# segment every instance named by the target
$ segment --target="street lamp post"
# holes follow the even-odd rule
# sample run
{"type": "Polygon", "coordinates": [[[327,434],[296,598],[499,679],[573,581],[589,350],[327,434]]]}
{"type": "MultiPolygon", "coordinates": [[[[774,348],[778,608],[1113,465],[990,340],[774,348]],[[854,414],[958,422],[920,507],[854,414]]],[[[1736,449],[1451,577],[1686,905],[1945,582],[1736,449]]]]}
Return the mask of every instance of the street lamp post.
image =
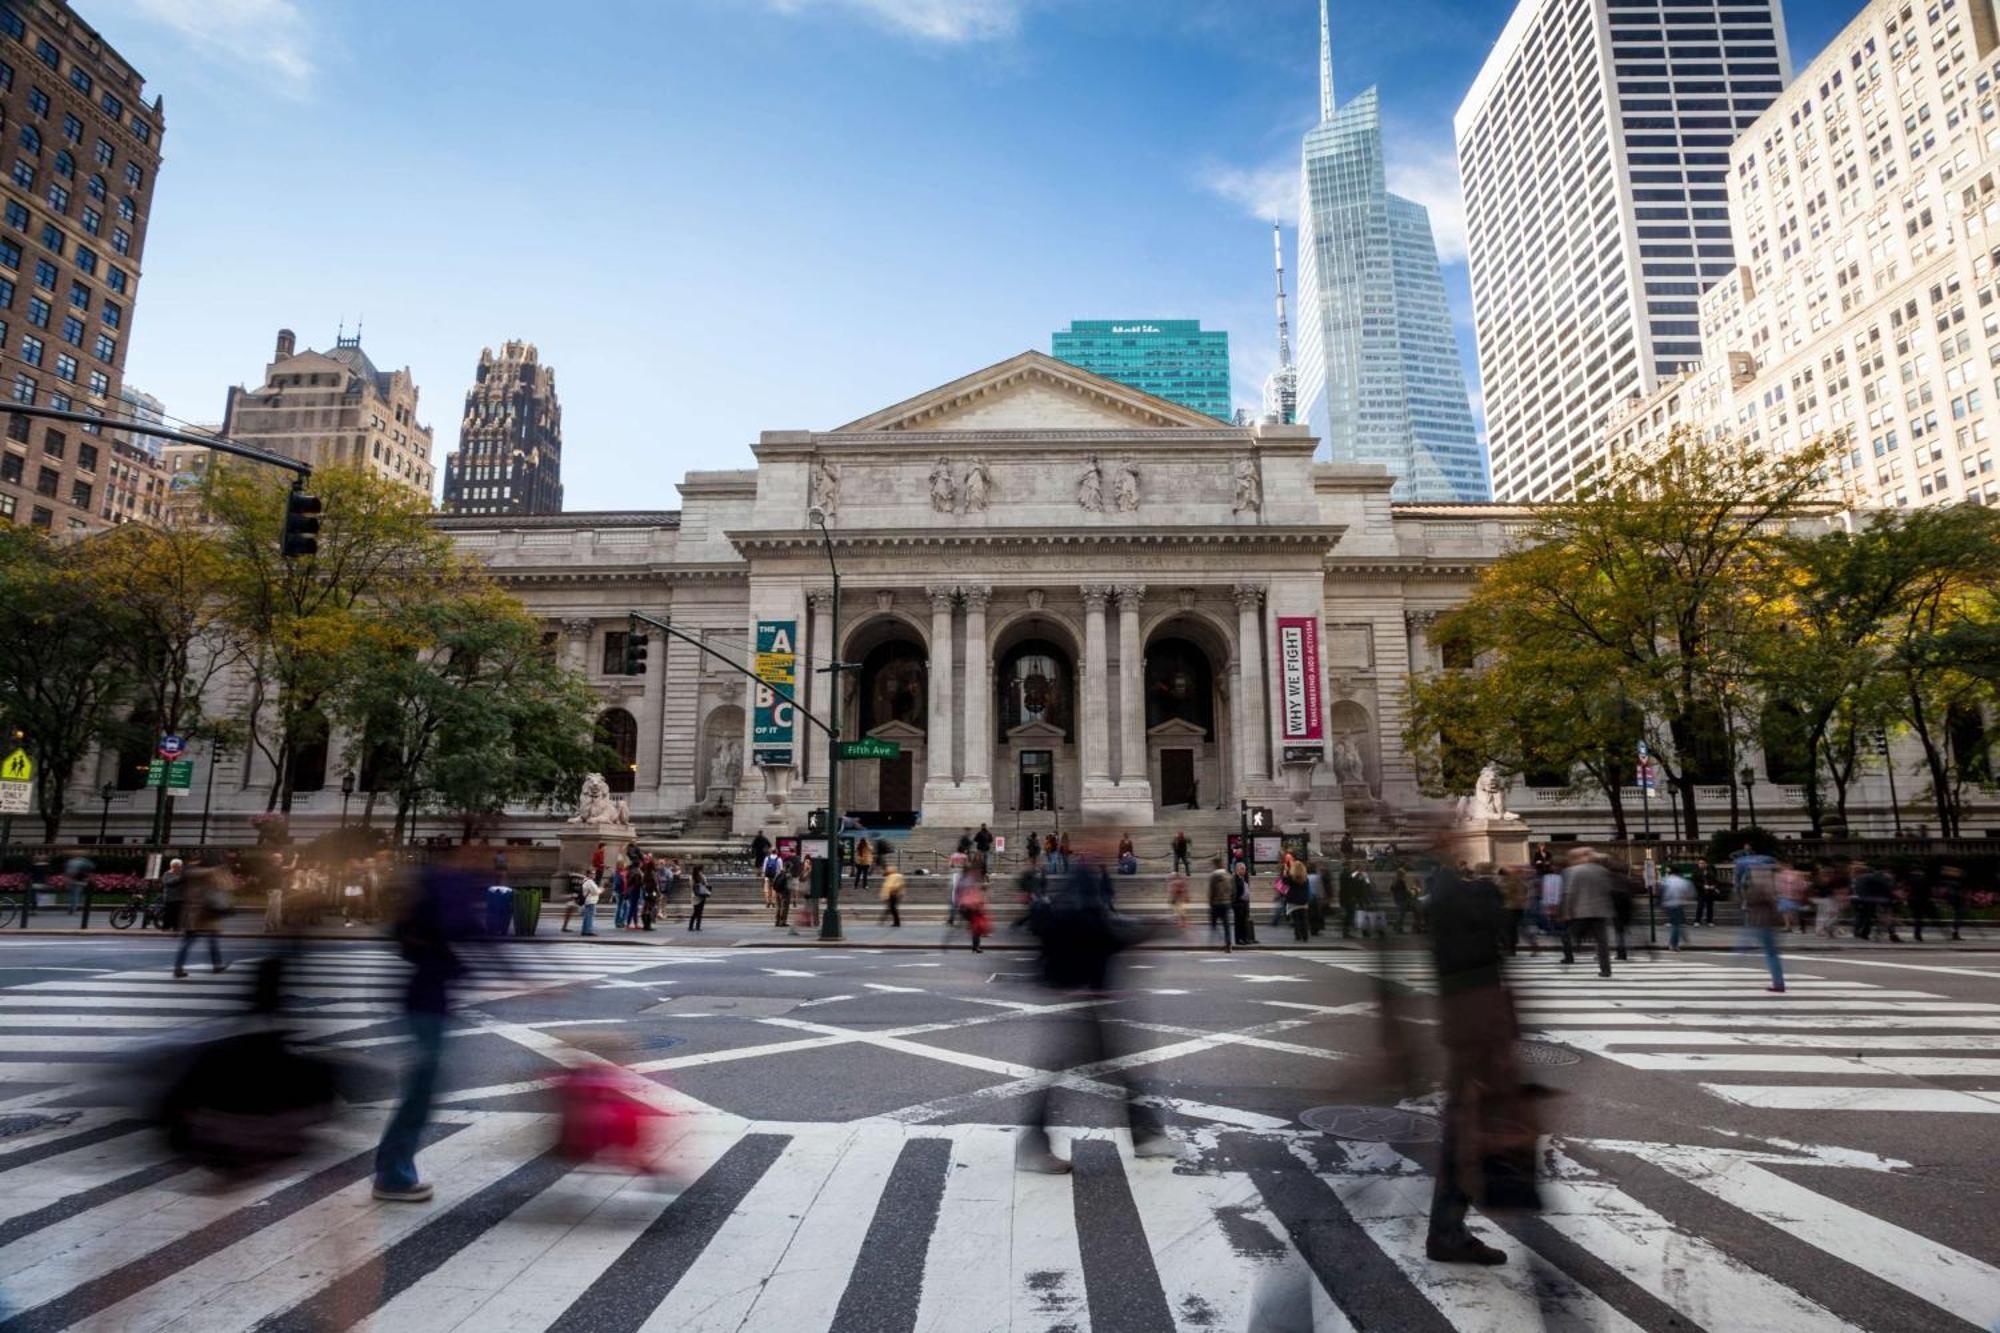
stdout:
{"type": "Polygon", "coordinates": [[[201,821],[199,843],[205,848],[207,844],[208,823],[212,799],[215,771],[218,763],[224,755],[224,748],[219,740],[211,739],[211,751],[206,780],[204,802],[201,821]]]}
{"type": "Polygon", "coordinates": [[[1748,806],[1750,827],[1757,828],[1757,817],[1754,798],[1755,771],[1750,765],[1745,765],[1738,775],[1742,783],[1748,806]]]}
{"type": "Polygon", "coordinates": [[[347,827],[349,802],[355,787],[355,779],[352,772],[343,773],[341,784],[341,789],[342,802],[340,826],[343,831],[347,827]]]}
{"type": "Polygon", "coordinates": [[[108,826],[108,808],[116,790],[115,785],[108,781],[102,784],[99,794],[102,803],[99,835],[98,842],[100,846],[104,844],[106,839],[108,826]]]}
{"type": "Polygon", "coordinates": [[[844,665],[839,661],[840,625],[840,577],[827,524],[827,512],[816,504],[809,512],[810,522],[819,529],[831,574],[829,661],[823,669],[828,672],[831,688],[828,716],[830,736],[828,748],[828,786],[827,790],[829,839],[825,904],[818,938],[835,942],[843,938],[838,901],[842,879],[841,858],[841,838],[843,823],[839,791],[841,727],[841,673],[844,665]]]}

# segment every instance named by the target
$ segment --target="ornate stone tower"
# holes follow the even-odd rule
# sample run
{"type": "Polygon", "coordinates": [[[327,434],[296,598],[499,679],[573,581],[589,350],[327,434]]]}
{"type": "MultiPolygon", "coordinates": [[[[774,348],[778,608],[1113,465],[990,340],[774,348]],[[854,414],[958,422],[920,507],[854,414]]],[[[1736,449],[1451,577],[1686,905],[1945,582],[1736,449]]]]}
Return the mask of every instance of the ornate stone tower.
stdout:
{"type": "Polygon", "coordinates": [[[448,455],[443,500],[445,512],[472,514],[548,514],[562,512],[561,455],[561,413],[553,369],[540,363],[535,345],[509,340],[496,355],[492,349],[482,349],[474,384],[467,392],[458,448],[448,455]]]}

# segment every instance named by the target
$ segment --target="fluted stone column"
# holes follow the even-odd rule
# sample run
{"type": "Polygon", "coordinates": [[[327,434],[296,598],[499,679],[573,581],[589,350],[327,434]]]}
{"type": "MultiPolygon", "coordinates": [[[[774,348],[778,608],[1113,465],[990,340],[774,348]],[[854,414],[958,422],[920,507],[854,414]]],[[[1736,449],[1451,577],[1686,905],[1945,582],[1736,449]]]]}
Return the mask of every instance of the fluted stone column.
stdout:
{"type": "MultiPolygon", "coordinates": [[[[817,716],[830,719],[830,691],[838,686],[838,675],[819,671],[818,667],[829,665],[838,657],[832,642],[832,592],[830,587],[810,589],[807,594],[810,610],[810,640],[807,652],[800,655],[799,680],[804,689],[808,708],[817,716]]],[[[829,772],[828,738],[825,732],[801,719],[800,725],[807,736],[808,780],[824,783],[829,772]]]]}
{"type": "Polygon", "coordinates": [[[1082,757],[1084,786],[1110,783],[1107,676],[1108,670],[1105,613],[1113,589],[1107,585],[1083,585],[1081,593],[1085,614],[1085,637],[1082,670],[1083,750],[1082,757]]]}
{"type": "Polygon", "coordinates": [[[953,639],[953,612],[957,589],[947,585],[927,588],[932,610],[931,625],[928,731],[926,741],[927,765],[926,791],[953,786],[953,678],[955,667],[955,653],[953,639]]]}
{"type": "Polygon", "coordinates": [[[1143,705],[1143,666],[1140,643],[1139,618],[1145,590],[1144,585],[1128,584],[1117,587],[1119,632],[1120,761],[1118,779],[1121,785],[1145,782],[1149,779],[1143,705]]]}
{"type": "Polygon", "coordinates": [[[596,621],[587,617],[574,617],[563,619],[564,645],[563,656],[566,665],[575,671],[589,671],[589,653],[596,621]]]}
{"type": "Polygon", "coordinates": [[[1237,692],[1241,699],[1241,725],[1237,736],[1239,781],[1267,778],[1265,734],[1265,695],[1261,606],[1264,590],[1262,584],[1238,583],[1234,590],[1239,616],[1237,649],[1240,663],[1240,675],[1237,692]]]}
{"type": "Polygon", "coordinates": [[[961,585],[959,592],[964,605],[966,633],[964,685],[964,768],[961,785],[973,789],[967,796],[991,801],[992,781],[992,727],[990,711],[992,684],[987,640],[986,613],[992,589],[987,585],[961,585]]]}

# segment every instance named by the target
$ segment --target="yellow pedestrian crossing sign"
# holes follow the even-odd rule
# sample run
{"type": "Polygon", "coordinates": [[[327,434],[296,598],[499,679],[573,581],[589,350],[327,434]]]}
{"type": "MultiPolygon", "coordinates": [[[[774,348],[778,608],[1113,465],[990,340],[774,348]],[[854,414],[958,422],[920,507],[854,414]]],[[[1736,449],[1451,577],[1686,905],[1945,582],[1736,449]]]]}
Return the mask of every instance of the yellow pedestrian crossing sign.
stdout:
{"type": "Polygon", "coordinates": [[[34,767],[31,759],[24,749],[17,748],[0,761],[0,781],[19,782],[30,782],[33,777],[34,767]]]}

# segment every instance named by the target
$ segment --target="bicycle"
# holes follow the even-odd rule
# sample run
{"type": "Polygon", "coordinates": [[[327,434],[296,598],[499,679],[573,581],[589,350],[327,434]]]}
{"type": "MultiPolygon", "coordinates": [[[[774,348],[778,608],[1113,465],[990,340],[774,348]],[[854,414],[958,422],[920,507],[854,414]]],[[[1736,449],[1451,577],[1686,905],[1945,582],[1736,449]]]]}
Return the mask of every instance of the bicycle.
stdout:
{"type": "Polygon", "coordinates": [[[14,925],[18,914],[23,910],[20,899],[12,895],[0,895],[0,929],[14,925]]]}
{"type": "Polygon", "coordinates": [[[146,928],[151,928],[158,918],[159,908],[152,897],[142,892],[134,892],[127,903],[114,911],[109,921],[115,929],[124,930],[139,922],[146,928]]]}

